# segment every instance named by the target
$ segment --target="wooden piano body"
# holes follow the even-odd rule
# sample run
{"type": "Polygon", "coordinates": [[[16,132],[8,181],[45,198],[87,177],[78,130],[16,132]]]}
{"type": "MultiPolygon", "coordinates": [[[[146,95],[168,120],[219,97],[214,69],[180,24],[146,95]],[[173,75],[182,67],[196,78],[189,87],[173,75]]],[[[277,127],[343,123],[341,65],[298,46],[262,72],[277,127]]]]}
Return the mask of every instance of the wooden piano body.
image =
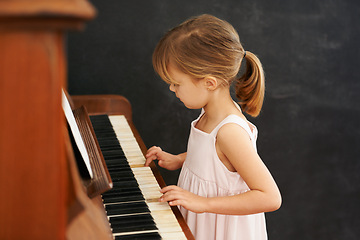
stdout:
{"type": "MultiPolygon", "coordinates": [[[[10,0],[0,2],[0,168],[0,239],[112,239],[109,225],[100,196],[90,198],[86,193],[75,162],[61,103],[61,89],[66,88],[66,62],[64,42],[66,30],[81,29],[86,21],[94,17],[95,9],[84,0],[48,0],[30,1],[10,0]]],[[[131,110],[129,103],[124,99],[125,104],[114,111],[126,116],[143,152],[147,150],[131,121],[131,110]]],[[[94,105],[84,103],[91,109],[95,106],[102,109],[114,109],[109,101],[104,99],[94,105]]],[[[81,99],[74,97],[74,104],[83,104],[81,99]]],[[[187,232],[188,238],[192,238],[191,233],[187,232]]],[[[159,175],[160,184],[164,184],[159,175]]]]}

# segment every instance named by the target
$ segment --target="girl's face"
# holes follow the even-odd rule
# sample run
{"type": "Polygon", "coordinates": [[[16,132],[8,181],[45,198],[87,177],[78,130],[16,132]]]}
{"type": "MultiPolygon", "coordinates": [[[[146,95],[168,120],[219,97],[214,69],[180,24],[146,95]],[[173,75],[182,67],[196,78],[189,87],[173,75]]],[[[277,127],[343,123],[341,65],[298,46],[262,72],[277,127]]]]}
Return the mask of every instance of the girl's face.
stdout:
{"type": "Polygon", "coordinates": [[[175,80],[179,84],[173,84],[175,83],[170,84],[170,90],[175,93],[177,97],[182,101],[187,108],[192,109],[198,109],[203,108],[206,104],[208,100],[208,91],[205,84],[205,80],[195,80],[190,76],[182,72],[178,68],[171,64],[169,64],[168,68],[168,72],[171,78],[175,80]]]}

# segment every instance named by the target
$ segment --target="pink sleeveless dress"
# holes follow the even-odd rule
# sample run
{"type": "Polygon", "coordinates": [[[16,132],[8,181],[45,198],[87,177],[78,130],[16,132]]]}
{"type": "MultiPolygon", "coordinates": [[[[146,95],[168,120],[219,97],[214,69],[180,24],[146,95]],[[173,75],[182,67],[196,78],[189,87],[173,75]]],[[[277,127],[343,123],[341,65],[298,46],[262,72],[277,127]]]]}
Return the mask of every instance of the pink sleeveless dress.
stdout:
{"type": "MultiPolygon", "coordinates": [[[[191,129],[188,143],[187,156],[181,171],[178,182],[178,186],[195,194],[206,197],[227,196],[239,194],[243,193],[249,190],[248,186],[237,172],[230,172],[223,164],[218,157],[215,147],[216,137],[218,131],[224,124],[231,123],[236,123],[247,131],[254,147],[256,151],[257,128],[252,124],[252,131],[249,126],[248,122],[236,115],[229,115],[209,134],[195,128],[197,122],[203,113],[191,123],[191,129]]],[[[214,239],[221,240],[263,240],[267,238],[265,219],[264,213],[249,215],[225,215],[209,213],[204,213],[198,214],[187,210],[180,206],[180,210],[193,234],[196,240],[210,240],[214,239]]]]}

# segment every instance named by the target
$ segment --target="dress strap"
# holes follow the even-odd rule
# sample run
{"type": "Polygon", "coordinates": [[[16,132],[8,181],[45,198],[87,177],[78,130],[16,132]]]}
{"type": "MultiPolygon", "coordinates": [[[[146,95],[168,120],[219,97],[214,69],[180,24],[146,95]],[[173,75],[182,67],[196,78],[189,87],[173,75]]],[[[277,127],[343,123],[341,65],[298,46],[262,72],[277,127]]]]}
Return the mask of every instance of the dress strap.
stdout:
{"type": "Polygon", "coordinates": [[[250,129],[249,124],[249,123],[240,117],[236,115],[232,114],[232,115],[227,116],[224,120],[219,123],[217,127],[213,130],[211,134],[215,137],[216,137],[217,133],[221,127],[225,125],[225,124],[232,123],[238,124],[241,127],[247,132],[249,136],[252,141],[256,141],[257,131],[255,126],[253,124],[253,131],[250,129]]]}

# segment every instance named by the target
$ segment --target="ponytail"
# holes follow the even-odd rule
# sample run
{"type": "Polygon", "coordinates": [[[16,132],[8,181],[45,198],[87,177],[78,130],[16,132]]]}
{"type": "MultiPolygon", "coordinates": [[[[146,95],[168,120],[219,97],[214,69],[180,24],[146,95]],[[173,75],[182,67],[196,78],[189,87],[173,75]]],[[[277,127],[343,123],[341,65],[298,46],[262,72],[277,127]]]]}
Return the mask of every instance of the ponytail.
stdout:
{"type": "Polygon", "coordinates": [[[245,60],[246,58],[246,68],[245,72],[238,80],[235,86],[236,96],[240,101],[239,103],[243,110],[245,112],[254,117],[258,116],[261,110],[263,104],[265,89],[265,80],[264,73],[261,62],[252,52],[246,51],[245,60]]]}

